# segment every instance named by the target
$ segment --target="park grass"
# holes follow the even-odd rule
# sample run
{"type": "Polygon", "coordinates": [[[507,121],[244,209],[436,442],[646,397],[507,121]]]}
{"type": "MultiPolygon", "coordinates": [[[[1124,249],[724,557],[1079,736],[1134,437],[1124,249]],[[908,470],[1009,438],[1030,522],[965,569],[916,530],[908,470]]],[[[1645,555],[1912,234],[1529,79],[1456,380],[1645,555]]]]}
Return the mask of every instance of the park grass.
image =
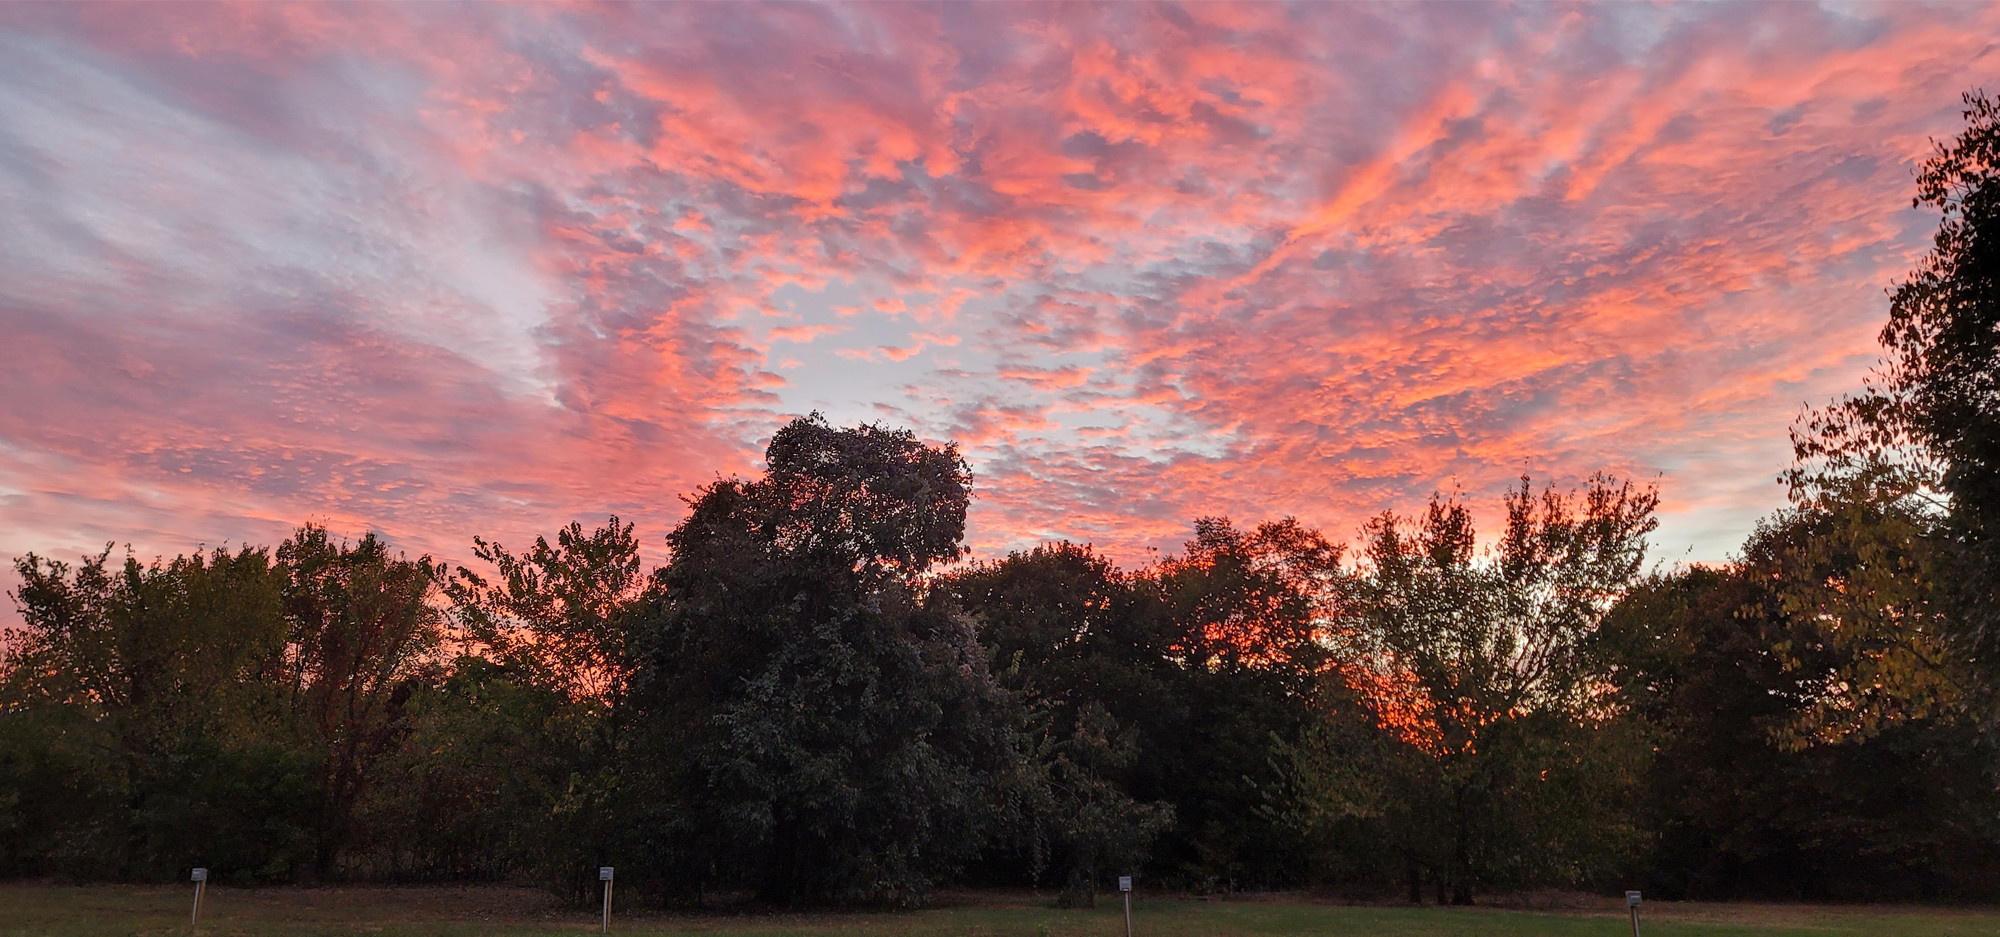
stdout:
{"type": "MultiPolygon", "coordinates": [[[[204,903],[201,937],[524,937],[592,934],[599,927],[596,915],[556,909],[542,894],[526,888],[475,887],[467,888],[211,888],[204,903]]],[[[1587,900],[1562,911],[1339,905],[1285,897],[1219,901],[1142,897],[1135,905],[1135,930],[1140,937],[1261,937],[1283,935],[1365,937],[1620,937],[1630,932],[1620,899],[1587,900]]],[[[636,937],[1120,937],[1124,921],[1115,896],[1092,910],[1056,909],[1047,899],[1018,893],[946,895],[937,907],[915,912],[701,915],[618,913],[612,931],[636,937]]],[[[1859,937],[2000,937],[2000,909],[1668,903],[1648,902],[1643,921],[1645,937],[1859,937]]],[[[0,884],[0,937],[162,937],[188,934],[189,888],[0,884]]]]}

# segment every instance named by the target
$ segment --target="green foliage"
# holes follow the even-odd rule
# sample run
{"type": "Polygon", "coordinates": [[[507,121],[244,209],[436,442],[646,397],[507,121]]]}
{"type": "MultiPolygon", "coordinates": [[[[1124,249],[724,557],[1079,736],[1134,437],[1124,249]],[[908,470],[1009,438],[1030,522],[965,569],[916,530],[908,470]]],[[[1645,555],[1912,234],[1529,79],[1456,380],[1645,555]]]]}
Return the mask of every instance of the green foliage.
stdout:
{"type": "Polygon", "coordinates": [[[1142,748],[1133,715],[1167,701],[1164,655],[1144,626],[1146,603],[1110,562],[1083,546],[1061,542],[968,568],[941,579],[932,590],[974,614],[996,678],[1021,702],[1033,773],[1019,827],[1004,841],[1012,875],[1038,881],[1051,872],[1065,906],[1092,906],[1097,889],[1121,873],[1131,874],[1143,863],[1154,840],[1173,824],[1173,806],[1166,802],[1136,802],[1130,792],[1142,748]]]}
{"type": "Polygon", "coordinates": [[[1142,866],[1155,839],[1173,825],[1173,805],[1164,802],[1138,803],[1114,779],[1137,762],[1136,733],[1121,727],[1102,705],[1091,701],[1080,708],[1075,723],[1060,734],[1043,735],[1032,762],[1037,770],[1027,811],[1034,824],[1035,843],[1061,873],[1060,906],[1094,906],[1097,886],[1122,872],[1130,874],[1142,866]]]}
{"type": "Polygon", "coordinates": [[[588,534],[575,522],[517,557],[498,544],[475,538],[475,555],[493,568],[489,576],[461,567],[446,588],[460,632],[477,655],[463,656],[419,734],[434,741],[436,754],[412,753],[408,770],[420,773],[428,797],[445,801],[456,791],[478,791],[496,814],[492,827],[472,823],[456,829],[455,838],[491,843],[485,855],[491,874],[514,868],[550,885],[569,901],[581,903],[597,888],[594,869],[603,864],[625,865],[628,884],[644,889],[656,885],[658,872],[633,861],[649,853],[639,822],[655,813],[645,734],[631,732],[630,683],[639,664],[629,640],[653,602],[631,526],[615,518],[588,534]]]}
{"type": "Polygon", "coordinates": [[[1271,754],[1273,774],[1258,812],[1287,836],[1305,844],[1306,880],[1370,892],[1415,871],[1403,854],[1381,848],[1385,839],[1414,836],[1413,808],[1390,779],[1415,775],[1433,765],[1429,755],[1386,732],[1366,703],[1337,671],[1326,673],[1317,719],[1293,739],[1275,739],[1271,754]]]}
{"type": "Polygon", "coordinates": [[[144,566],[130,556],[114,571],[107,551],[74,567],[30,555],[16,563],[23,584],[15,596],[26,621],[0,674],[0,802],[6,806],[7,860],[16,871],[156,879],[205,861],[221,876],[252,880],[285,876],[312,857],[317,756],[288,717],[283,687],[288,635],[283,608],[285,576],[264,551],[247,549],[173,558],[144,566]]]}
{"type": "Polygon", "coordinates": [[[1867,650],[1833,639],[1825,620],[1787,613],[1778,548],[1802,534],[1794,525],[1768,528],[1754,539],[1743,564],[1725,568],[1697,568],[1651,579],[1605,622],[1601,651],[1618,662],[1615,672],[1631,720],[1642,726],[1657,749],[1645,781],[1642,815],[1658,839],[1645,887],[1672,898],[1880,899],[1967,898],[1986,893],[2000,859],[2000,799],[1993,794],[1994,750],[1964,721],[1905,713],[1870,732],[1831,740],[1800,736],[1799,725],[1819,723],[1835,675],[1852,672],[1867,650]]]}
{"type": "Polygon", "coordinates": [[[362,877],[393,881],[499,880],[517,872],[543,873],[544,882],[555,877],[544,851],[564,830],[543,818],[550,814],[549,776],[568,776],[550,750],[556,747],[550,716],[564,704],[553,693],[512,683],[506,672],[481,657],[460,657],[442,684],[425,686],[412,695],[405,712],[409,731],[379,767],[380,779],[359,805],[356,823],[367,834],[350,863],[362,877]]]}
{"type": "Polygon", "coordinates": [[[1626,618],[1621,661],[1646,683],[1626,682],[1626,697],[1662,740],[1654,783],[1662,879],[1692,894],[1967,895],[1979,889],[2000,852],[1993,728],[2000,723],[2000,541],[1993,536],[2000,513],[2000,390],[2000,107],[1977,91],[1965,97],[1967,128],[1920,167],[1915,205],[1942,213],[1932,250],[1892,295],[1881,364],[1859,392],[1805,415],[1792,431],[1796,462],[1784,475],[1793,505],[1762,525],[1735,566],[1659,584],[1626,618]]]}
{"type": "Polygon", "coordinates": [[[679,817],[660,836],[707,846],[682,878],[697,886],[750,885],[764,900],[920,903],[934,884],[976,854],[1007,803],[1001,788],[1019,772],[1019,748],[969,619],[945,603],[925,603],[916,578],[934,563],[959,556],[970,477],[955,449],[924,446],[909,434],[869,426],[837,431],[816,418],[797,420],[776,433],[767,453],[768,471],[759,481],[722,480],[705,489],[668,540],[674,556],[658,577],[665,594],[644,640],[652,655],[640,677],[645,709],[679,801],[679,817]]]}
{"type": "Polygon", "coordinates": [[[1242,532],[1220,517],[1200,520],[1185,553],[1128,576],[1085,547],[1060,543],[960,571],[938,585],[976,614],[998,676],[1040,717],[1033,729],[1045,794],[1030,811],[1031,839],[1059,875],[1065,902],[1088,905],[1095,887],[1146,864],[1164,881],[1212,892],[1295,883],[1307,845],[1267,807],[1281,780],[1276,754],[1315,723],[1322,673],[1334,653],[1326,617],[1344,582],[1339,549],[1291,519],[1242,532]]]}
{"type": "Polygon", "coordinates": [[[407,701],[435,671],[433,656],[442,639],[442,615],[431,600],[443,572],[426,558],[415,561],[390,556],[387,546],[371,533],[353,544],[333,542],[325,529],[308,524],[277,549],[278,561],[285,571],[284,605],[290,632],[284,670],[292,716],[302,721],[318,751],[320,767],[316,872],[323,877],[336,874],[339,856],[352,840],[352,819],[380,764],[405,734],[407,701]]]}
{"type": "Polygon", "coordinates": [[[0,802],[9,808],[7,857],[17,870],[154,879],[203,863],[221,877],[256,881],[335,872],[357,801],[403,729],[402,708],[438,638],[427,564],[392,557],[372,535],[354,544],[334,543],[321,528],[305,526],[272,555],[263,549],[199,553],[144,565],[130,557],[114,573],[107,551],[74,567],[29,555],[16,564],[23,586],[14,594],[26,620],[0,673],[0,802]]]}
{"type": "Polygon", "coordinates": [[[15,564],[23,584],[15,594],[25,619],[5,676],[10,701],[85,704],[130,711],[147,719],[144,729],[171,726],[230,714],[229,698],[245,684],[269,675],[287,637],[282,612],[283,581],[264,551],[198,553],[145,567],[129,555],[120,569],[110,569],[109,549],[74,568],[29,554],[15,564]]]}
{"type": "Polygon", "coordinates": [[[1305,845],[1273,823],[1264,807],[1278,780],[1273,759],[1281,747],[1307,730],[1317,719],[1319,675],[1332,660],[1328,613],[1342,586],[1341,550],[1289,518],[1243,532],[1221,517],[1201,520],[1184,553],[1141,573],[1136,587],[1157,606],[1149,612],[1154,652],[1166,658],[1164,703],[1131,714],[1147,747],[1134,784],[1135,797],[1173,804],[1176,827],[1163,839],[1156,858],[1187,886],[1206,891],[1277,887],[1297,882],[1305,845]]]}
{"type": "Polygon", "coordinates": [[[1940,530],[1942,520],[1918,500],[1885,493],[1856,478],[1764,523],[1745,547],[1744,567],[1765,572],[1775,585],[1777,607],[1794,626],[1770,648],[1807,687],[1792,722],[1780,730],[1793,745],[1837,742],[1850,737],[1865,737],[1901,721],[1960,713],[1977,678],[1967,661],[1942,579],[1950,574],[1955,548],[1940,530]]]}

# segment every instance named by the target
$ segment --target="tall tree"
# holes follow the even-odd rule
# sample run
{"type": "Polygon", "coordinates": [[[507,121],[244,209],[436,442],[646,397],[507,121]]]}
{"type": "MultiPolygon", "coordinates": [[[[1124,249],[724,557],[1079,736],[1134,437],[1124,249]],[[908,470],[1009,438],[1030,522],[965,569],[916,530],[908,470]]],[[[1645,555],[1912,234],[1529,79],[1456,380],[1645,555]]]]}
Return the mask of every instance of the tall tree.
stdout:
{"type": "MultiPolygon", "coordinates": [[[[480,733],[460,738],[480,743],[453,749],[467,758],[426,775],[424,782],[445,789],[481,788],[521,809],[513,856],[571,900],[582,902],[596,885],[593,869],[641,850],[633,829],[658,810],[650,801],[658,793],[644,783],[652,776],[624,729],[629,716],[628,695],[638,661],[631,649],[632,630],[654,599],[631,526],[615,517],[590,533],[574,522],[520,554],[475,537],[474,554],[491,568],[481,573],[461,566],[445,588],[454,618],[469,645],[443,695],[430,701],[425,731],[443,734],[472,721],[486,721],[480,733]],[[479,772],[495,757],[512,759],[513,772],[503,781],[479,772]]],[[[627,885],[651,888],[648,870],[634,870],[627,885]]]]}
{"type": "Polygon", "coordinates": [[[769,445],[763,479],[717,481],[694,498],[688,518],[673,531],[640,691],[676,770],[682,829],[662,832],[662,839],[696,847],[660,860],[682,863],[690,883],[749,883],[768,901],[826,900],[914,904],[977,850],[1005,800],[995,785],[1019,773],[1018,753],[970,619],[944,604],[924,604],[918,578],[937,563],[959,557],[971,477],[954,446],[926,446],[909,433],[868,426],[837,430],[815,415],[780,428],[769,445]]]}
{"type": "Polygon", "coordinates": [[[1295,885],[1304,844],[1274,823],[1266,807],[1279,782],[1278,753],[1316,721],[1324,675],[1333,662],[1332,634],[1345,584],[1340,549],[1290,518],[1243,531],[1225,518],[1203,518],[1182,553],[1140,573],[1138,586],[1153,601],[1155,648],[1169,663],[1170,703],[1134,715],[1145,746],[1134,789],[1135,797],[1171,803],[1175,810],[1175,828],[1162,840],[1159,857],[1185,884],[1205,891],[1295,885]]]}
{"type": "Polygon", "coordinates": [[[1061,889],[1059,901],[1067,906],[1093,906],[1097,888],[1118,874],[1134,872],[1144,861],[1155,838],[1172,823],[1172,805],[1162,802],[1140,803],[1130,795],[1134,772],[1147,751],[1136,725],[1141,714],[1171,705],[1171,664],[1148,624],[1158,619],[1129,577],[1090,547],[1064,542],[1013,553],[998,562],[976,564],[939,578],[932,589],[975,616],[996,678],[1022,701],[1036,775],[1016,839],[1009,845],[1014,874],[1037,881],[1049,871],[1061,889]]]}
{"type": "Polygon", "coordinates": [[[354,542],[335,541],[324,527],[307,524],[277,548],[277,563],[285,571],[284,606],[290,634],[285,675],[294,709],[318,743],[321,754],[317,870],[322,876],[334,874],[342,850],[349,844],[355,807],[406,730],[406,705],[411,695],[428,679],[439,677],[435,653],[443,636],[441,612],[432,600],[444,570],[425,557],[413,560],[390,553],[388,545],[371,533],[354,542]]]}
{"type": "Polygon", "coordinates": [[[282,605],[284,577],[265,550],[213,551],[142,564],[130,556],[115,568],[107,551],[73,566],[28,555],[15,565],[23,583],[14,595],[25,620],[0,662],[0,830],[0,857],[17,871],[150,879],[190,864],[206,864],[228,877],[251,880],[286,876],[312,859],[317,752],[298,735],[283,692],[289,633],[282,605]]]}
{"type": "MultiPolygon", "coordinates": [[[[1808,415],[1793,432],[1799,465],[1787,475],[1796,495],[1805,500],[1861,482],[1907,499],[1940,495],[1930,506],[1945,522],[1941,533],[1947,548],[1936,552],[1958,568],[1937,580],[1939,601],[1948,602],[1962,656],[1978,657],[1991,675],[2000,673],[2000,104],[1978,91],[1964,95],[1966,126],[1954,140],[1939,144],[1918,172],[1914,205],[1936,209],[1941,216],[1930,252],[1892,294],[1889,319],[1880,336],[1885,359],[1860,392],[1808,415]]],[[[1893,619],[1877,619],[1875,625],[1894,627],[1893,619]]]]}
{"type": "Polygon", "coordinates": [[[1596,475],[1580,494],[1534,493],[1527,478],[1507,495],[1507,525],[1494,550],[1482,557],[1469,509],[1454,499],[1434,498],[1423,518],[1413,523],[1386,513],[1369,526],[1365,570],[1354,592],[1355,631],[1374,648],[1376,705],[1385,724],[1401,727],[1407,743],[1429,754],[1429,760],[1401,759],[1404,802],[1415,806],[1402,831],[1413,875],[1428,872],[1455,902],[1468,902],[1477,888],[1567,877],[1574,857],[1613,834],[1614,824],[1586,834],[1577,821],[1611,817],[1603,797],[1575,800],[1576,794],[1608,791],[1590,771],[1619,773],[1619,747],[1599,731],[1606,725],[1605,686],[1589,667],[1588,640],[1617,599],[1637,581],[1658,498],[1656,492],[1596,475]]]}

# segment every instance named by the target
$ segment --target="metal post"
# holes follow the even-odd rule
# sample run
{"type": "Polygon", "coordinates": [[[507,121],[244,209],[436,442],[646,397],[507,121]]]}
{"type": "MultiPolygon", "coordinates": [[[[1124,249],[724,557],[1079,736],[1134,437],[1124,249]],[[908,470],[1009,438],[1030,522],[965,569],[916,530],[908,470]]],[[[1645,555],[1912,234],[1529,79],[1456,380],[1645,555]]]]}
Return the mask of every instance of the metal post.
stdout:
{"type": "Polygon", "coordinates": [[[1131,876],[1121,876],[1119,880],[1119,886],[1123,899],[1126,929],[1126,937],[1133,937],[1131,910],[1131,902],[1132,880],[1131,876]]]}
{"type": "Polygon", "coordinates": [[[207,868],[194,868],[191,873],[191,879],[195,885],[195,894],[193,908],[191,914],[191,931],[198,930],[199,913],[207,876],[207,868]]]}
{"type": "Polygon", "coordinates": [[[1637,891],[1626,891],[1626,897],[1629,911],[1633,937],[1640,937],[1639,918],[1639,906],[1641,902],[1641,893],[1637,891]]]}
{"type": "Polygon", "coordinates": [[[608,934],[609,919],[611,908],[613,884],[613,867],[599,867],[600,879],[604,884],[603,907],[602,914],[601,933],[608,934]]]}

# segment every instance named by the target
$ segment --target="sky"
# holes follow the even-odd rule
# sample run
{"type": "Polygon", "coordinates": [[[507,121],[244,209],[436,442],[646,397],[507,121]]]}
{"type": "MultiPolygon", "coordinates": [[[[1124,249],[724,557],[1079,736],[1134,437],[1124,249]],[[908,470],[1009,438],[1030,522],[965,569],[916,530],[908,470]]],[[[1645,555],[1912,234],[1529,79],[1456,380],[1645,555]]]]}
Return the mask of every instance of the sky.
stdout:
{"type": "Polygon", "coordinates": [[[0,554],[72,557],[114,541],[146,556],[221,544],[274,543],[302,520],[463,561],[475,534],[516,546],[573,520],[631,519],[654,557],[694,489],[723,475],[754,474],[773,430],[814,409],[836,423],[879,422],[959,445],[977,478],[967,543],[986,559],[1051,538],[1091,542],[1128,565],[1177,549],[1197,516],[1301,520],[1347,540],[1368,517],[1457,490],[1497,526],[1496,497],[1522,472],[1566,488],[1601,470],[1659,486],[1663,500],[1654,556],[1665,562],[1723,560],[1783,497],[1788,428],[1801,411],[1855,386],[1874,361],[1889,286],[1922,255],[1937,218],[1911,206],[1913,167],[1962,125],[1959,97],[2000,70],[2000,8],[1992,5],[902,3],[886,5],[13,4],[0,8],[0,554]]]}

